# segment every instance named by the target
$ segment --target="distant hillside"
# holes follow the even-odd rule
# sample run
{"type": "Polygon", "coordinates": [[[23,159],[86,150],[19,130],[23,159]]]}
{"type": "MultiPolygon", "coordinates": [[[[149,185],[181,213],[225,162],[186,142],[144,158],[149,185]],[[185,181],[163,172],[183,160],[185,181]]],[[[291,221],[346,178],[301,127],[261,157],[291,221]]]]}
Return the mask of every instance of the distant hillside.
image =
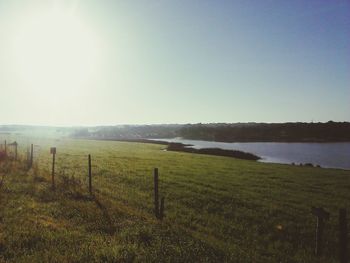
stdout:
{"type": "Polygon", "coordinates": [[[84,138],[107,139],[112,139],[118,140],[131,139],[154,138],[173,138],[179,136],[179,131],[184,125],[172,124],[167,125],[127,125],[105,126],[98,127],[80,128],[76,129],[72,134],[72,137],[84,138]]]}
{"type": "Polygon", "coordinates": [[[84,138],[120,140],[123,139],[158,138],[168,138],[181,137],[187,139],[215,141],[228,142],[339,142],[350,141],[350,122],[334,122],[330,121],[326,123],[275,123],[271,124],[265,123],[238,123],[228,124],[224,123],[202,124],[190,124],[182,125],[178,124],[170,125],[126,125],[108,126],[76,129],[72,134],[73,137],[84,138]]]}
{"type": "Polygon", "coordinates": [[[185,125],[179,132],[179,136],[188,139],[207,140],[211,141],[234,142],[240,142],[257,141],[262,142],[266,141],[285,142],[333,142],[350,141],[350,123],[348,122],[339,123],[335,122],[329,122],[325,123],[278,123],[274,124],[258,123],[226,124],[205,124],[185,125]]]}

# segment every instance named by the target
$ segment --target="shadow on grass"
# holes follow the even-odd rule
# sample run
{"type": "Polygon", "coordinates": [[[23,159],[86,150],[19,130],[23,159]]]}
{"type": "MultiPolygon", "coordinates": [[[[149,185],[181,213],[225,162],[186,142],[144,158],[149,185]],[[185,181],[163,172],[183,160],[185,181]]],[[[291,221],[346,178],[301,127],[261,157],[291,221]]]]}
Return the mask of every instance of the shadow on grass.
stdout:
{"type": "Polygon", "coordinates": [[[105,232],[108,234],[112,235],[116,232],[116,228],[113,223],[110,215],[106,206],[102,204],[98,197],[94,194],[92,195],[92,199],[95,203],[97,207],[101,210],[104,221],[107,223],[107,227],[105,228],[105,232]]]}

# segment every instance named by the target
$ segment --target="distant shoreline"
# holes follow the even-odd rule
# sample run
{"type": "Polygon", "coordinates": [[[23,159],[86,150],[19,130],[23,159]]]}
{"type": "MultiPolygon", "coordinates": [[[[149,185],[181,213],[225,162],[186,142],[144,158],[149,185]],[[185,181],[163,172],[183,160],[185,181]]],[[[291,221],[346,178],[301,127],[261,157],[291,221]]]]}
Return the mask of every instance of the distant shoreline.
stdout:
{"type": "Polygon", "coordinates": [[[169,151],[184,152],[189,153],[220,156],[226,157],[230,157],[238,159],[249,160],[256,161],[262,158],[251,153],[235,150],[228,150],[217,148],[205,148],[199,149],[191,148],[192,145],[188,144],[178,143],[174,143],[163,141],[143,139],[100,139],[102,138],[96,139],[90,139],[95,140],[113,141],[128,142],[145,143],[154,144],[158,144],[167,146],[166,150],[169,151]]]}

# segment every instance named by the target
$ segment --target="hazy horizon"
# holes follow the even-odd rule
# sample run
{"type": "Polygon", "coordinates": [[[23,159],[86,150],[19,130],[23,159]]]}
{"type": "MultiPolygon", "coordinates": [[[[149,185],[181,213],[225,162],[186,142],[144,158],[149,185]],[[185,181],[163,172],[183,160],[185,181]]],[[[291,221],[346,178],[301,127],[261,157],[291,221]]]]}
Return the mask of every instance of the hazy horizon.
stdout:
{"type": "Polygon", "coordinates": [[[0,105],[0,125],[87,126],[158,123],[162,124],[264,122],[268,123],[350,121],[350,37],[350,2],[337,0],[332,2],[308,1],[249,1],[141,1],[51,1],[35,0],[23,2],[18,0],[10,1],[0,0],[0,87],[3,99],[0,105]]]}
{"type": "MultiPolygon", "coordinates": [[[[293,123],[298,124],[296,123],[315,124],[320,123],[335,122],[330,120],[323,122],[303,122],[299,121],[295,122],[253,122],[255,121],[249,122],[202,122],[184,123],[186,122],[180,123],[125,123],[105,124],[99,125],[95,124],[89,125],[60,125],[38,124],[0,124],[0,127],[4,127],[15,126],[24,127],[47,128],[87,128],[104,127],[127,126],[173,126],[180,125],[178,126],[185,125],[196,125],[200,124],[207,125],[216,125],[225,124],[229,125],[234,124],[284,124],[293,123]]],[[[349,123],[349,121],[338,121],[334,123],[349,123]]]]}

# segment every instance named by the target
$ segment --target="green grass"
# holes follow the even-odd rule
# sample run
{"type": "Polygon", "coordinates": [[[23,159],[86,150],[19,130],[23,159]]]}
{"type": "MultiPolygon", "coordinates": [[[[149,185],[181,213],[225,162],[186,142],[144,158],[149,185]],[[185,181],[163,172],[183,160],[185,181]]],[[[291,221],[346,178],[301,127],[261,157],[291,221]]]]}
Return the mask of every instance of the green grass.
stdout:
{"type": "Polygon", "coordinates": [[[27,172],[21,163],[2,163],[0,170],[5,179],[0,189],[0,262],[207,262],[316,262],[313,255],[314,243],[315,219],[310,212],[311,206],[321,206],[331,213],[330,221],[326,222],[324,255],[319,262],[337,262],[338,208],[346,208],[350,212],[350,171],[261,163],[222,157],[163,151],[164,145],[103,141],[71,140],[52,140],[46,139],[33,142],[41,148],[36,152],[35,167],[27,172]],[[165,217],[162,222],[155,219],[153,212],[153,167],[159,167],[160,185],[160,195],[165,197],[165,217]],[[57,146],[56,191],[51,190],[50,172],[51,164],[50,146],[57,146]],[[89,195],[87,187],[87,154],[92,154],[94,196],[89,195]]]}

